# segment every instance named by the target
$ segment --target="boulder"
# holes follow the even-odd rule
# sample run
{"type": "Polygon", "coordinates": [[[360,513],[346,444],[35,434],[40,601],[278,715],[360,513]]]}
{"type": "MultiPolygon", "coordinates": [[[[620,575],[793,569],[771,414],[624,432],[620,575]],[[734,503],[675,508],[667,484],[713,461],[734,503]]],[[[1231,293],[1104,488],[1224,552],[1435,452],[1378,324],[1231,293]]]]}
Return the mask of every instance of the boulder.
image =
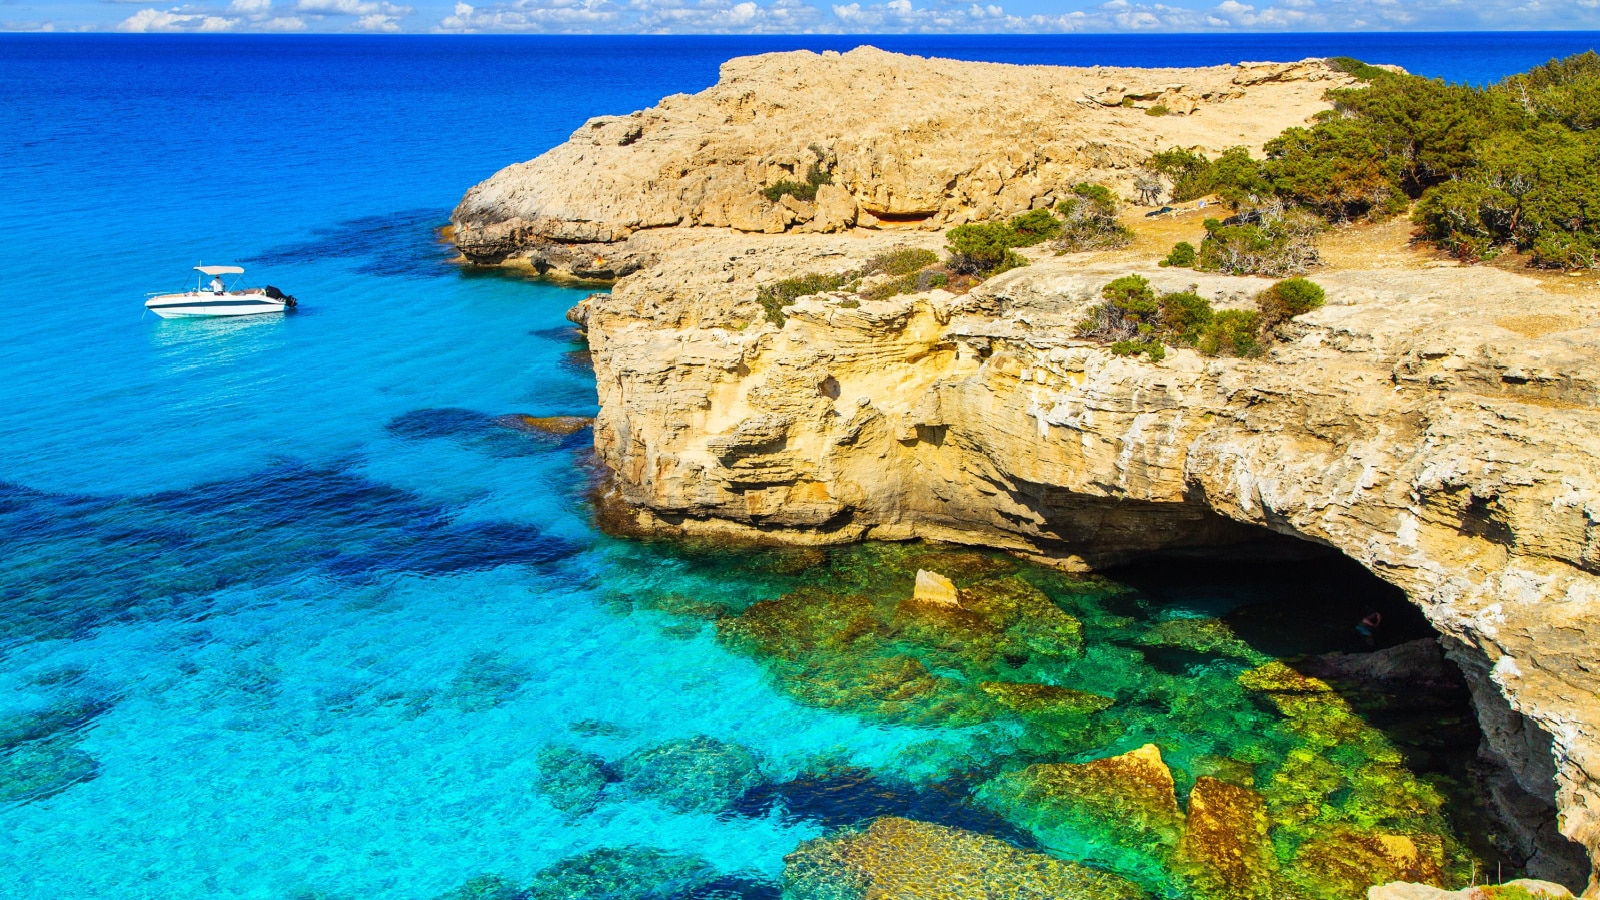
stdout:
{"type": "Polygon", "coordinates": [[[950,579],[938,573],[919,569],[916,574],[915,586],[912,598],[913,602],[949,607],[959,607],[960,604],[956,587],[950,579]]]}

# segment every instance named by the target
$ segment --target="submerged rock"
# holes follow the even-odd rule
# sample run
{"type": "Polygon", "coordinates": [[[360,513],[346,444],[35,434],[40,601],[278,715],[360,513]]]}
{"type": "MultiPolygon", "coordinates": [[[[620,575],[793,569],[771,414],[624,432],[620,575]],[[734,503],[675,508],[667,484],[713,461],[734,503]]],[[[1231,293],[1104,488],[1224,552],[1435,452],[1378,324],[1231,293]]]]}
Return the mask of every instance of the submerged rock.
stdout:
{"type": "Polygon", "coordinates": [[[528,681],[530,675],[524,667],[502,654],[484,651],[472,654],[444,691],[444,698],[458,709],[469,712],[491,709],[505,701],[528,681]]]}
{"type": "Polygon", "coordinates": [[[1034,764],[1020,771],[1001,775],[980,788],[979,798],[1013,821],[1026,826],[1051,848],[1075,854],[1115,846],[1138,855],[1129,867],[1144,870],[1153,877],[1160,877],[1160,867],[1177,845],[1183,823],[1172,775],[1155,744],[1147,744],[1123,754],[1082,763],[1034,764]]]}
{"type": "Polygon", "coordinates": [[[985,681],[979,687],[1009,709],[1026,715],[1043,716],[1086,715],[1107,709],[1116,702],[1111,698],[1068,688],[1044,684],[985,681]]]}
{"type": "Polygon", "coordinates": [[[574,434],[592,426],[593,419],[588,417],[564,415],[556,416],[538,417],[520,414],[513,414],[493,418],[494,423],[511,429],[563,437],[574,434]]]}
{"type": "Polygon", "coordinates": [[[616,779],[602,757],[565,746],[548,746],[539,751],[537,758],[540,773],[535,783],[536,788],[556,808],[571,815],[581,815],[592,811],[600,802],[607,785],[616,779]]]}
{"type": "Polygon", "coordinates": [[[1184,832],[1178,847],[1178,855],[1187,870],[1197,895],[1218,900],[1266,900],[1277,895],[1276,860],[1272,852],[1264,798],[1255,791],[1201,776],[1190,792],[1184,832]]]}
{"type": "Polygon", "coordinates": [[[762,781],[759,764],[753,754],[741,746],[707,737],[699,736],[670,742],[629,754],[616,766],[623,785],[631,793],[653,799],[672,809],[682,812],[702,811],[715,812],[725,809],[762,781]]]}
{"type": "Polygon", "coordinates": [[[956,607],[960,606],[957,590],[954,584],[948,577],[935,572],[919,569],[916,574],[915,587],[911,602],[941,606],[956,607]]]}
{"type": "Polygon", "coordinates": [[[1443,883],[1443,850],[1437,836],[1338,831],[1329,836],[1308,841],[1296,851],[1294,863],[1301,882],[1338,897],[1361,897],[1372,885],[1398,881],[1413,882],[1439,886],[1443,883]]]}
{"type": "Polygon", "coordinates": [[[994,898],[1070,898],[1074,900],[1136,900],[1146,895],[1138,887],[1114,875],[1038,853],[1021,850],[995,838],[933,824],[893,817],[875,819],[864,831],[848,831],[805,842],[785,859],[784,894],[786,900],[896,900],[990,900],[994,898]]]}
{"type": "Polygon", "coordinates": [[[524,895],[530,900],[665,900],[685,894],[716,879],[719,873],[700,857],[640,847],[603,847],[567,858],[539,872],[524,895]]]}
{"type": "Polygon", "coordinates": [[[1258,664],[1266,662],[1268,657],[1239,638],[1224,621],[1214,618],[1179,617],[1161,621],[1139,638],[1139,643],[1148,646],[1171,647],[1203,654],[1227,656],[1258,664]]]}
{"type": "Polygon", "coordinates": [[[0,802],[28,802],[55,796],[78,784],[96,778],[100,769],[99,762],[67,740],[57,739],[26,743],[0,753],[0,802]]]}
{"type": "Polygon", "coordinates": [[[487,874],[473,877],[457,888],[440,895],[434,900],[524,900],[528,894],[509,880],[497,875],[487,874]]]}

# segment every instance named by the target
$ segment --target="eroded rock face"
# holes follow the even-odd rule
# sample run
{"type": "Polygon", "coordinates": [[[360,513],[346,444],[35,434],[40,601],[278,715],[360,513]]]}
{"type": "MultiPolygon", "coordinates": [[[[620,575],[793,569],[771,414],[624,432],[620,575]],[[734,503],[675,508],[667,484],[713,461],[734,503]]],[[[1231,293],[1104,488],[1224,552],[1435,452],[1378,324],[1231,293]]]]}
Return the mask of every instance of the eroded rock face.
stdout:
{"type": "MultiPolygon", "coordinates": [[[[1600,707],[1592,633],[1600,614],[1600,416],[1600,303],[1502,271],[1446,269],[1319,272],[1330,305],[1286,326],[1278,344],[1262,360],[1207,359],[1181,349],[1159,364],[1122,358],[1074,337],[1074,327],[1106,282],[1128,270],[1046,257],[958,297],[939,290],[850,306],[827,294],[797,301],[780,329],[763,320],[751,283],[804,271],[844,270],[894,242],[895,236],[784,236],[698,240],[586,304],[602,406],[595,445],[615,478],[614,499],[634,510],[644,530],[816,543],[917,537],[984,544],[1093,567],[1148,552],[1234,547],[1270,532],[1336,548],[1407,591],[1454,648],[1485,720],[1487,752],[1508,766],[1522,796],[1561,808],[1561,832],[1592,849],[1600,846],[1600,707]]],[[[1165,270],[1140,267],[1161,290],[1197,287],[1220,306],[1245,304],[1262,281],[1165,270]]],[[[1550,877],[1584,877],[1545,853],[1550,877]]]]}
{"type": "Polygon", "coordinates": [[[601,279],[626,275],[659,259],[633,236],[668,226],[708,226],[754,233],[835,232],[856,226],[936,228],[1046,206],[1077,180],[1125,185],[1149,153],[1180,145],[1214,152],[1236,145],[1255,146],[1326,107],[1323,92],[1350,80],[1317,60],[1181,69],[1078,68],[1004,65],[913,57],[862,47],[844,54],[800,51],[734,59],[723,65],[718,84],[698,94],[670,96],[649,110],[591,119],[564,144],[532,161],[511,166],[470,190],[452,216],[456,245],[473,262],[525,261],[542,272],[601,279]],[[804,182],[813,165],[832,176],[811,201],[764,198],[761,191],[782,181],[804,182]],[[1172,114],[1152,118],[1145,110],[1160,105],[1172,114]]]}

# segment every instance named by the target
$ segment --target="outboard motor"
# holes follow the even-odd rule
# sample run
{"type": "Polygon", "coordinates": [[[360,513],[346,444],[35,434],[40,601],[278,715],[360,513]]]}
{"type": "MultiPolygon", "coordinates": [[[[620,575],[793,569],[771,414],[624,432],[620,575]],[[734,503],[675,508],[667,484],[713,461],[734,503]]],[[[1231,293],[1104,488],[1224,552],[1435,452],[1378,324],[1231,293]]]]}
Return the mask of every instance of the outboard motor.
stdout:
{"type": "Polygon", "coordinates": [[[293,308],[297,306],[297,301],[295,297],[285,294],[274,286],[268,285],[264,287],[264,294],[269,298],[275,300],[282,301],[287,308],[293,308]]]}

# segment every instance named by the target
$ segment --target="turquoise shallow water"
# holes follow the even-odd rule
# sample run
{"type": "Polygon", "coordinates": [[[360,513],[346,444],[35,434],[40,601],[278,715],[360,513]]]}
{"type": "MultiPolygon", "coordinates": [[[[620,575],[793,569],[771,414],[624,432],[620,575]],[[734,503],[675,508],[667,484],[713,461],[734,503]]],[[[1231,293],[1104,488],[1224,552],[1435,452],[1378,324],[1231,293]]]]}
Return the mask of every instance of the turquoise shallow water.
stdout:
{"type": "MultiPolygon", "coordinates": [[[[821,757],[893,780],[929,780],[916,748],[969,740],[962,730],[884,723],[791,701],[750,658],[726,651],[697,620],[627,607],[656,595],[719,597],[738,607],[787,590],[792,576],[759,566],[727,571],[661,547],[642,548],[597,537],[583,508],[585,432],[562,438],[509,428],[495,416],[593,414],[594,386],[563,314],[582,291],[456,271],[433,233],[468,184],[560,141],[589,115],[638,109],[669,93],[709,85],[720,59],[797,40],[238,40],[0,37],[0,219],[9,251],[0,262],[0,543],[0,864],[13,897],[432,897],[484,871],[524,880],[557,860],[601,846],[642,847],[697,853],[738,893],[769,897],[784,854],[839,822],[839,814],[757,802],[718,811],[631,795],[576,818],[536,789],[542,747],[574,747],[608,759],[698,735],[748,748],[767,782],[784,782],[821,757]],[[197,261],[236,262],[302,298],[300,313],[252,320],[167,322],[139,316],[143,292],[178,286],[197,261]]],[[[1273,42],[1086,43],[878,40],[897,49],[1020,61],[1176,62],[1276,56],[1273,42]]],[[[1448,42],[1391,45],[1455,78],[1484,78],[1587,43],[1584,36],[1555,36],[1451,73],[1448,42]]],[[[1164,587],[1151,593],[1198,616],[1239,605],[1231,592],[1164,587]]],[[[1299,41],[1351,52],[1333,36],[1299,41]]]]}

